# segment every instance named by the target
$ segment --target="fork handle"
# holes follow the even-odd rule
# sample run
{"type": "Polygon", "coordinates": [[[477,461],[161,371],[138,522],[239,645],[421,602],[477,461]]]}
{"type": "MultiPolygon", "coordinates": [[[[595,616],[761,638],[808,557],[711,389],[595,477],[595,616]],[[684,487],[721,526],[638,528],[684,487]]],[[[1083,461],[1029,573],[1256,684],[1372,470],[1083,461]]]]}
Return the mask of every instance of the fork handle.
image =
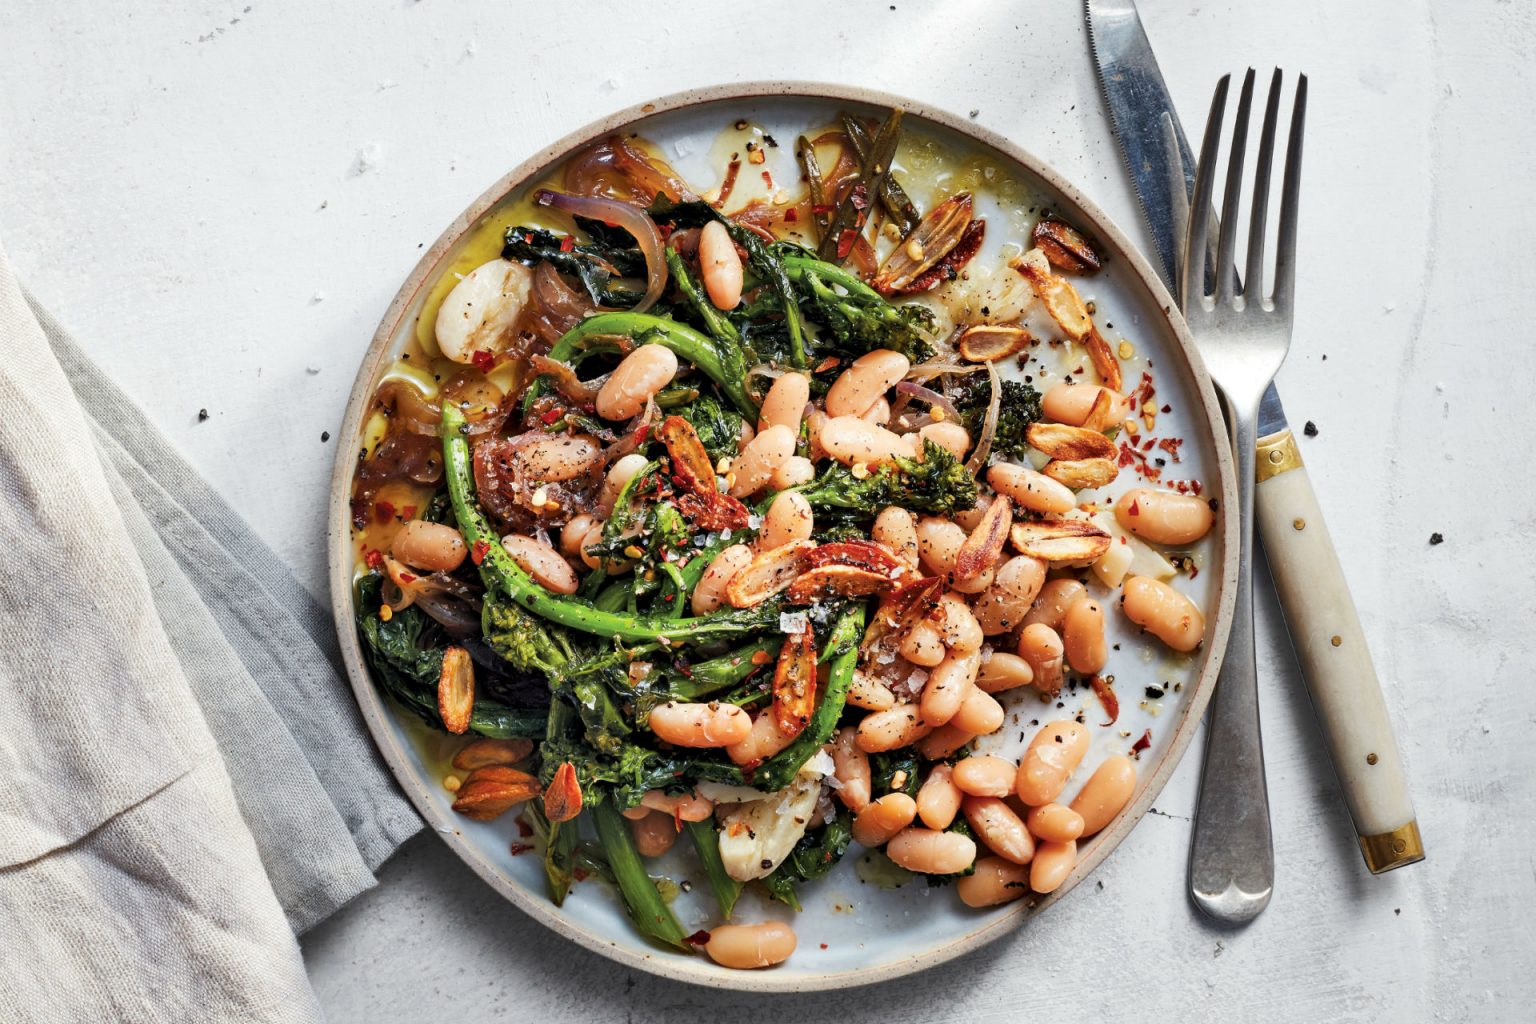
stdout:
{"type": "Polygon", "coordinates": [[[1239,504],[1239,563],[1235,607],[1228,642],[1206,724],[1206,747],[1190,854],[1189,883],[1191,898],[1202,911],[1216,919],[1238,924],[1253,919],[1267,906],[1273,889],[1274,871],[1271,830],[1260,730],[1252,596],[1253,528],[1256,452],[1255,409],[1228,407],[1232,424],[1239,504]]]}
{"type": "Polygon", "coordinates": [[[1257,525],[1295,650],[1298,656],[1369,871],[1379,873],[1424,859],[1424,851],[1386,704],[1342,569],[1292,433],[1286,429],[1258,441],[1257,525]]]}

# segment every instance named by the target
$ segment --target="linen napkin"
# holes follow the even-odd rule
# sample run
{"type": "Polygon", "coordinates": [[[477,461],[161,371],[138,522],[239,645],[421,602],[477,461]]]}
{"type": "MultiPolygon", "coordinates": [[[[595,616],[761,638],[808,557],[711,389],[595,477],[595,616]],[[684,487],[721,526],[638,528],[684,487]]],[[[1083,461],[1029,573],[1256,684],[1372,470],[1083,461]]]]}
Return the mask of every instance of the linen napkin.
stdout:
{"type": "Polygon", "coordinates": [[[49,317],[27,301],[0,248],[0,530],[7,556],[0,581],[0,902],[5,954],[0,960],[0,1020],[319,1020],[294,937],[373,884],[373,870],[422,824],[382,764],[343,678],[329,613],[49,317]]]}

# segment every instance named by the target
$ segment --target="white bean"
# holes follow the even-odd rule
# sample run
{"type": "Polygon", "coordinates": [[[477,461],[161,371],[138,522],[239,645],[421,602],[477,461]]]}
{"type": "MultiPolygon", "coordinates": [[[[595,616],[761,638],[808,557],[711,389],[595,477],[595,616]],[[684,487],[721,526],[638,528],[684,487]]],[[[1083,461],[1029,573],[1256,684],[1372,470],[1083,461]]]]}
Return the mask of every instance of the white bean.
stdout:
{"type": "Polygon", "coordinates": [[[859,357],[835,381],[826,395],[825,407],[830,417],[860,416],[890,389],[905,376],[910,367],[910,362],[905,355],[890,350],[876,349],[859,357]]]}
{"type": "Polygon", "coordinates": [[[711,303],[721,310],[733,310],[740,302],[744,274],[742,261],[724,224],[715,219],[705,224],[700,234],[698,253],[701,275],[711,303]]]}
{"type": "Polygon", "coordinates": [[[518,534],[508,534],[502,538],[501,543],[517,564],[538,584],[558,594],[570,594],[576,591],[578,583],[574,570],[561,554],[554,548],[531,537],[518,534]]]}
{"type": "Polygon", "coordinates": [[[814,530],[813,512],[808,500],[797,491],[785,491],[775,497],[765,515],[757,543],[761,550],[768,550],[794,541],[810,539],[814,530]]]}
{"type": "Polygon", "coordinates": [[[795,434],[785,425],[774,425],[758,433],[741,451],[737,458],[731,461],[729,495],[739,498],[745,498],[755,493],[768,483],[774,474],[794,453],[795,434]]]}
{"type": "Polygon", "coordinates": [[[646,344],[635,349],[623,360],[600,389],[595,403],[598,414],[608,420],[626,420],[638,414],[649,399],[669,383],[678,371],[678,359],[671,350],[660,344],[646,344]]]}
{"type": "Polygon", "coordinates": [[[796,372],[786,372],[774,381],[765,396],[759,411],[758,430],[764,430],[771,426],[785,426],[798,435],[805,408],[810,398],[810,383],[807,375],[796,372]]]}

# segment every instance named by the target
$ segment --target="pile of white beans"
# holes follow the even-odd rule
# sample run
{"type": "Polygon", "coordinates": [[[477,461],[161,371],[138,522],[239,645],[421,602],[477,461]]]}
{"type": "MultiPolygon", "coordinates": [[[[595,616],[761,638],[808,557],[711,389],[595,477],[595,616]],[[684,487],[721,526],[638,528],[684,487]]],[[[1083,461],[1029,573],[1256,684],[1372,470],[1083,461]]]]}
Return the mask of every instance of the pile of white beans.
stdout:
{"type": "MultiPolygon", "coordinates": [[[[1202,641],[1206,622],[1196,605],[1165,580],[1125,573],[1123,552],[1107,551],[1120,573],[1081,574],[1082,563],[1058,563],[1004,546],[997,531],[1019,512],[1053,523],[1075,514],[1079,498],[1065,482],[1027,466],[1000,462],[989,467],[977,508],[951,518],[916,515],[900,506],[881,509],[869,535],[918,576],[946,580],[935,610],[907,628],[896,657],[859,665],[848,703],[866,714],[827,745],[835,765],[834,796],[853,814],[853,839],[911,872],[939,875],[962,873],[955,890],[967,906],[988,907],[1060,887],[1076,864],[1079,843],[1106,827],[1131,799],[1138,781],[1134,760],[1118,753],[1102,761],[1068,801],[1062,797],[1090,745],[1090,730],[1072,717],[1040,724],[1018,762],[989,754],[952,759],[969,744],[1002,728],[1006,715],[999,695],[1029,687],[1054,698],[1069,670],[1085,678],[1100,674],[1108,659],[1105,618],[1117,603],[1129,620],[1174,651],[1192,652],[1202,641]],[[914,746],[928,766],[914,797],[901,791],[873,794],[870,755],[914,746]],[[1118,582],[1119,600],[1092,594],[1108,580],[1118,582]],[[950,827],[962,817],[975,839],[950,827]]],[[[926,439],[965,459],[974,441],[964,426],[931,409],[932,422],[905,435],[891,430],[891,392],[912,368],[901,353],[877,349],[853,361],[817,403],[804,373],[784,372],[767,391],[756,426],[745,426],[738,456],[717,466],[723,490],[743,501],[777,491],[752,542],[729,545],[715,556],[690,597],[694,615],[761,602],[790,584],[816,530],[813,509],[793,487],[812,481],[824,459],[844,464],[859,478],[895,456],[918,458],[926,439]],[[795,454],[803,430],[809,440],[808,455],[795,454]]],[[[737,705],[710,703],[664,703],[648,716],[656,740],[686,748],[720,748],[738,765],[749,766],[784,749],[795,736],[781,731],[771,708],[753,715],[737,705]]],[[[502,538],[508,552],[537,582],[557,593],[574,593],[617,497],[647,460],[633,453],[617,460],[606,473],[597,508],[568,519],[555,545],[518,533],[502,538]]],[[[1213,511],[1201,498],[1141,486],[1120,496],[1113,513],[1123,531],[1149,544],[1185,547],[1207,534],[1213,511]]],[[[644,345],[629,353],[600,389],[595,410],[611,422],[630,419],[679,372],[677,357],[662,345],[644,345]]],[[[670,795],[657,791],[625,813],[642,856],[658,857],[672,848],[680,821],[708,821],[717,809],[698,794],[670,795]]],[[[713,959],[729,967],[763,967],[786,959],[796,941],[788,924],[770,923],[716,927],[705,948],[713,959]]],[[[1073,428],[1102,424],[1105,392],[1116,421],[1131,414],[1126,396],[1093,385],[1062,383],[1042,397],[1046,419],[1073,428]]],[[[452,570],[465,558],[463,539],[449,527],[413,521],[394,540],[393,558],[424,570],[452,570]]],[[[700,237],[701,270],[710,299],[724,310],[735,307],[741,294],[742,265],[722,226],[711,222],[700,237]]],[[[569,479],[588,469],[598,451],[553,443],[519,454],[549,482],[569,479]]],[[[629,567],[609,561],[602,566],[611,574],[629,567]]]]}

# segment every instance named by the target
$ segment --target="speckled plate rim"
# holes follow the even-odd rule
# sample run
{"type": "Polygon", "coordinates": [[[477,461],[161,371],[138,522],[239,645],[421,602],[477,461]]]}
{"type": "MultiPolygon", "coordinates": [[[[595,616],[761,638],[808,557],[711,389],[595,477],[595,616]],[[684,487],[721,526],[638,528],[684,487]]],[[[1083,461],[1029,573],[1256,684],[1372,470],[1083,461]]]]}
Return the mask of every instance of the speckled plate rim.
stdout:
{"type": "Polygon", "coordinates": [[[1233,616],[1237,570],[1237,502],[1221,501],[1219,546],[1219,581],[1214,622],[1192,690],[1182,704],[1169,746],[1131,805],[1087,846],[1069,878],[1045,898],[1028,898],[982,921],[965,935],[884,965],[815,975],[777,975],[772,971],[726,973],[702,959],[629,948],[572,922],[544,898],[513,883],[462,834],[448,812],[440,810],[389,721],[390,712],[367,671],[354,624],[352,605],[354,562],[350,522],[350,494],[357,442],[375,382],[389,355],[391,343],[422,290],[434,282],[458,240],[507,195],[580,148],[635,121],[682,108],[723,101],[795,96],[902,109],[994,150],[1054,189],[1064,200],[1067,219],[1091,227],[1098,240],[1131,271],[1125,284],[1160,312],[1194,381],[1214,450],[1222,496],[1236,493],[1233,462],[1215,391],[1181,315],[1150,263],[1093,202],[1041,160],[999,135],[924,103],[862,87],[803,81],[760,81],[725,84],[683,91],[612,113],[539,150],[488,189],[454,220],[418,262],[388,308],[366,352],[346,409],[332,478],[327,530],[332,607],[346,670],[367,725],[401,787],[429,825],[493,889],[543,925],[586,948],[625,965],[674,980],[741,991],[798,992],[856,987],[907,974],[949,961],[1014,930],[1071,891],[1118,846],[1154,802],[1189,746],[1215,685],[1233,616]]]}

